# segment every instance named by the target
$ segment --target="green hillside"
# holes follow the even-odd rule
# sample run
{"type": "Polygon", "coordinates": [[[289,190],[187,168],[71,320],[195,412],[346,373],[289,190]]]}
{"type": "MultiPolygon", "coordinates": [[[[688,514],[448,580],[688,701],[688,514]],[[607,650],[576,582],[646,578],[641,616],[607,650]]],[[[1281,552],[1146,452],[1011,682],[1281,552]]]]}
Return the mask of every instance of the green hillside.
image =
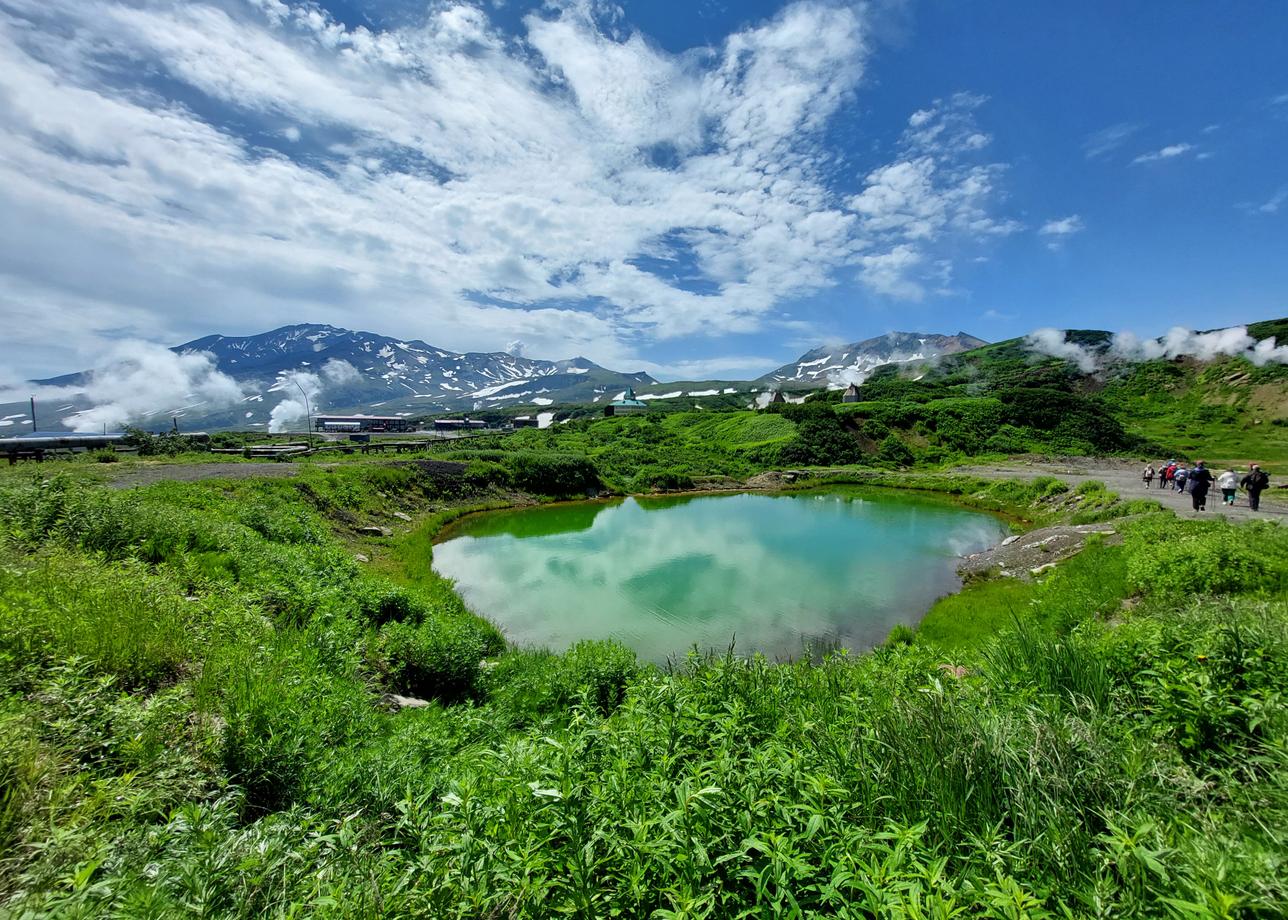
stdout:
{"type": "MultiPolygon", "coordinates": [[[[513,453],[446,475],[410,462],[307,466],[295,478],[166,483],[122,493],[42,470],[0,478],[0,913],[24,917],[854,917],[1273,917],[1288,910],[1283,859],[1288,821],[1287,545],[1282,527],[1149,517],[1120,527],[1122,545],[1096,545],[1039,584],[962,595],[990,611],[996,632],[947,644],[905,629],[875,653],[792,663],[696,656],[667,670],[641,664],[621,645],[587,641],[562,654],[507,647],[495,628],[474,616],[429,565],[436,528],[467,509],[516,501],[515,487],[548,495],[582,494],[595,469],[567,455],[513,453]],[[396,537],[359,537],[356,527],[399,510],[421,523],[396,537]],[[392,712],[388,692],[418,696],[427,705],[392,712]]],[[[797,436],[812,420],[745,414],[722,418],[632,419],[575,432],[594,451],[601,431],[640,441],[669,430],[695,459],[707,438],[739,444],[708,455],[723,462],[797,436]]],[[[965,499],[993,488],[1011,503],[1047,502],[1054,483],[960,483],[965,499]]]]}

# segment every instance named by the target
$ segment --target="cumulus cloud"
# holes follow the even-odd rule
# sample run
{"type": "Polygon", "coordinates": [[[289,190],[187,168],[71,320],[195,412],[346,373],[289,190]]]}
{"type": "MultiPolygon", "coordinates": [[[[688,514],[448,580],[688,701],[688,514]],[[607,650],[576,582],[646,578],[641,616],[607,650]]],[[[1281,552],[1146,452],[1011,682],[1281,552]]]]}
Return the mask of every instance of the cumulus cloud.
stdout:
{"type": "Polygon", "coordinates": [[[973,162],[968,155],[987,146],[991,139],[976,126],[975,113],[986,99],[962,92],[911,115],[900,143],[900,158],[868,173],[863,190],[848,201],[848,207],[857,214],[859,277],[874,291],[897,299],[920,300],[930,288],[943,287],[952,265],[934,256],[933,242],[949,238],[979,243],[1016,232],[1021,226],[1012,220],[995,218],[988,209],[1003,168],[1002,164],[973,162]]]}
{"type": "MultiPolygon", "coordinates": [[[[1001,166],[967,162],[988,146],[988,135],[975,124],[976,97],[952,97],[915,114],[889,171],[874,161],[856,207],[824,134],[833,118],[861,89],[871,41],[864,7],[802,0],[709,46],[672,54],[618,23],[606,24],[597,4],[552,5],[522,17],[517,35],[501,29],[481,7],[449,3],[428,5],[421,20],[400,28],[348,27],[312,3],[259,0],[243,5],[196,0],[8,0],[0,10],[0,156],[0,269],[40,297],[42,316],[57,302],[85,329],[121,329],[102,317],[126,314],[130,329],[173,340],[204,332],[210,314],[245,332],[302,318],[342,323],[361,308],[365,322],[462,350],[491,350],[518,336],[543,357],[584,352],[602,363],[632,360],[639,348],[674,336],[754,331],[771,322],[780,303],[819,291],[854,269],[874,289],[895,297],[920,297],[952,237],[982,240],[1009,230],[989,212],[1001,166]],[[646,268],[645,256],[682,260],[691,284],[646,268]]],[[[0,309],[20,307],[0,290],[0,309]]]]}
{"type": "Polygon", "coordinates": [[[1179,143],[1165,146],[1155,151],[1145,153],[1133,158],[1132,164],[1145,164],[1179,157],[1195,149],[1195,145],[1188,143],[1179,143]]]}
{"type": "Polygon", "coordinates": [[[1080,215],[1074,214],[1066,217],[1047,221],[1038,230],[1039,235],[1047,238],[1047,247],[1053,251],[1061,249],[1068,238],[1081,232],[1085,229],[1085,225],[1080,215]]]}
{"type": "Polygon", "coordinates": [[[166,419],[198,408],[203,414],[233,405],[245,396],[241,385],[219,370],[213,356],[205,352],[176,353],[160,345],[142,341],[124,341],[112,347],[99,368],[88,373],[83,382],[73,385],[0,389],[0,402],[16,402],[33,394],[38,400],[59,401],[89,405],[63,417],[60,424],[75,430],[118,429],[127,423],[144,424],[155,418],[166,419]]]}
{"type": "Polygon", "coordinates": [[[1129,331],[1114,333],[1106,352],[1091,349],[1067,339],[1065,332],[1051,328],[1038,329],[1026,336],[1025,344],[1034,353],[1071,360],[1085,373],[1091,373],[1099,369],[1106,357],[1130,361],[1140,361],[1164,358],[1191,357],[1206,361],[1222,356],[1243,357],[1259,367],[1269,363],[1288,364],[1288,344],[1278,345],[1273,336],[1259,341],[1251,337],[1243,325],[1206,332],[1199,332],[1177,325],[1158,339],[1143,338],[1129,331]]]}

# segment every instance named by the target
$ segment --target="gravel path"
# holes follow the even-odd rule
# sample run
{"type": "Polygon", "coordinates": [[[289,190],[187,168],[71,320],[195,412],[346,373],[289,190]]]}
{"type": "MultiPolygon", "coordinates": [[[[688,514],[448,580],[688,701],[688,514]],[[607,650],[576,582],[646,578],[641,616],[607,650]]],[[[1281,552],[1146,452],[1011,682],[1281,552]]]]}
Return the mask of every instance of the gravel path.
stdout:
{"type": "Polygon", "coordinates": [[[109,470],[107,484],[110,488],[123,489],[144,486],[163,481],[180,481],[187,482],[212,479],[280,478],[294,476],[302,468],[292,463],[266,461],[262,462],[224,462],[139,464],[121,465],[116,469],[109,470]]]}
{"type": "MultiPolygon", "coordinates": [[[[1248,509],[1246,493],[1239,491],[1234,508],[1221,506],[1221,492],[1216,487],[1209,491],[1206,511],[1194,512],[1189,494],[1157,489],[1157,479],[1147,491],[1140,476],[1145,464],[1119,460],[1070,458],[1062,461],[1017,461],[979,466],[969,465],[955,468],[952,472],[996,479],[1012,478],[1029,480],[1042,476],[1054,476],[1074,485],[1090,480],[1098,480],[1125,499],[1141,497],[1157,500],[1183,517],[1199,517],[1219,514],[1234,519],[1266,518],[1283,521],[1288,519],[1288,497],[1284,489],[1272,487],[1283,477],[1271,471],[1272,488],[1263,493],[1259,512],[1248,509]]],[[[1214,476],[1222,470],[1213,469],[1214,476]]]]}

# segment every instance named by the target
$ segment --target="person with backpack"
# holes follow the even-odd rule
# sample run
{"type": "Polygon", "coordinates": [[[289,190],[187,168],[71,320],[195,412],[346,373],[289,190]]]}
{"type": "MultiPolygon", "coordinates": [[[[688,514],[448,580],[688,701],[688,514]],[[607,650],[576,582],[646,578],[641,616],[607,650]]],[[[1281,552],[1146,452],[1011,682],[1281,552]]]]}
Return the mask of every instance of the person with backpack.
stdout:
{"type": "Polygon", "coordinates": [[[1173,479],[1174,491],[1181,492],[1185,492],[1187,481],[1189,474],[1189,470],[1183,465],[1177,468],[1173,475],[1173,479]]]}
{"type": "Polygon", "coordinates": [[[1254,511],[1259,510],[1259,501],[1261,492],[1269,486],[1269,476],[1261,469],[1259,464],[1250,464],[1250,471],[1240,482],[1240,486],[1247,491],[1249,500],[1249,508],[1254,511]]]}
{"type": "Polygon", "coordinates": [[[1212,474],[1206,467],[1204,461],[1198,460],[1194,469],[1188,476],[1189,489],[1191,496],[1193,510],[1198,511],[1206,510],[1206,497],[1214,478],[1212,474]]]}
{"type": "Polygon", "coordinates": [[[1142,476],[1145,489],[1149,489],[1155,474],[1155,470],[1152,464],[1148,464],[1144,469],[1142,476]]]}
{"type": "Polygon", "coordinates": [[[1232,466],[1217,478],[1217,487],[1222,491],[1222,505],[1234,507],[1239,480],[1238,474],[1232,466]]]}

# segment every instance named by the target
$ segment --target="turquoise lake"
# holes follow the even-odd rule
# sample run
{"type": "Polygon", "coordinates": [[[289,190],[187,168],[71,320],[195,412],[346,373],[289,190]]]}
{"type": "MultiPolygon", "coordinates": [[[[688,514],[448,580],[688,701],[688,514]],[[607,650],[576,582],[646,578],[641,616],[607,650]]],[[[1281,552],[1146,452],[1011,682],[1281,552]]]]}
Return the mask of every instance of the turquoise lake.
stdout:
{"type": "Polygon", "coordinates": [[[745,494],[647,498],[566,504],[483,514],[466,519],[446,532],[433,551],[434,570],[451,579],[470,608],[498,625],[517,644],[562,650],[583,639],[616,639],[634,649],[641,658],[661,663],[691,649],[763,653],[777,658],[800,657],[806,648],[823,643],[862,651],[882,642],[895,624],[914,625],[937,598],[958,588],[958,557],[994,545],[1009,532],[1000,519],[935,500],[852,488],[787,494],[745,494]]]}

